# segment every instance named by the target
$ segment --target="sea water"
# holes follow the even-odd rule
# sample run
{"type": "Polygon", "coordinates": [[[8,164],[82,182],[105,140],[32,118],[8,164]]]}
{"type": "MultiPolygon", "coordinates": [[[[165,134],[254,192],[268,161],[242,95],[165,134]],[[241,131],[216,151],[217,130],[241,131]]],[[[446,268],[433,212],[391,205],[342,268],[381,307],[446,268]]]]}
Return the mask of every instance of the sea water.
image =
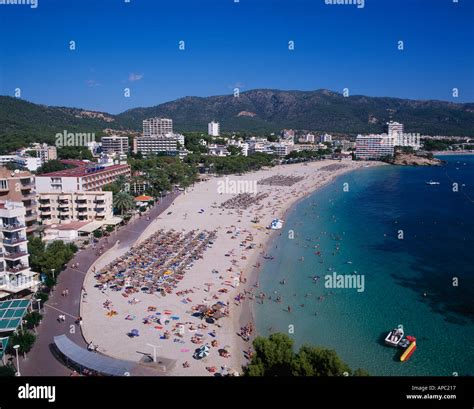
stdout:
{"type": "Polygon", "coordinates": [[[266,261],[259,277],[260,290],[272,299],[254,305],[258,334],[265,335],[275,332],[285,332],[294,339],[296,349],[305,343],[334,349],[353,369],[364,368],[372,375],[400,375],[461,376],[474,374],[474,156],[441,156],[446,163],[443,167],[408,167],[386,166],[360,169],[337,178],[334,182],[309,196],[291,209],[279,236],[270,243],[268,253],[275,259],[266,261]],[[417,350],[406,363],[399,362],[400,350],[384,345],[384,336],[397,325],[403,325],[406,334],[417,337],[417,350]],[[325,277],[335,273],[339,275],[364,275],[364,291],[354,288],[327,288],[325,277]],[[439,185],[426,185],[429,180],[438,181],[439,185]],[[278,295],[282,298],[280,303],[274,301],[278,295]]]}

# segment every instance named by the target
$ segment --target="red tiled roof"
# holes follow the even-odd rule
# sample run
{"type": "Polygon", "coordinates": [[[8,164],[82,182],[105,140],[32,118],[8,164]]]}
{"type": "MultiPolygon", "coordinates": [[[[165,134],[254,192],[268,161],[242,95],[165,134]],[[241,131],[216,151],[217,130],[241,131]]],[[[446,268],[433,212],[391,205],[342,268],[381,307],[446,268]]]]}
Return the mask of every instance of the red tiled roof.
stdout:
{"type": "Polygon", "coordinates": [[[144,195],[139,196],[135,197],[135,200],[138,201],[149,201],[153,199],[153,197],[144,195]]]}

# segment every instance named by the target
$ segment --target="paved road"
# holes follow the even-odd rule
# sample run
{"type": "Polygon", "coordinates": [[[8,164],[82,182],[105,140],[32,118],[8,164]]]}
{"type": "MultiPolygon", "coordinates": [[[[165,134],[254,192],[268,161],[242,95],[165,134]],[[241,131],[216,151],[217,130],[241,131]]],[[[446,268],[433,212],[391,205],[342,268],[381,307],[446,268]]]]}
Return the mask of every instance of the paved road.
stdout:
{"type": "MultiPolygon", "coordinates": [[[[100,256],[96,255],[97,249],[90,247],[77,253],[66,269],[60,274],[56,288],[45,306],[42,306],[43,312],[43,319],[37,330],[38,334],[37,339],[32,349],[28,354],[26,360],[20,359],[20,371],[23,376],[62,376],[69,375],[71,371],[59,362],[53,355],[50,349],[54,336],[65,334],[73,341],[83,347],[87,346],[79,327],[75,322],[79,314],[81,292],[85,275],[90,267],[100,256]],[[59,314],[66,315],[66,321],[59,324],[57,320],[59,314]],[[61,295],[62,290],[69,288],[69,294],[66,298],[61,295]],[[78,268],[72,269],[71,264],[80,263],[78,268]]],[[[120,247],[132,245],[151,222],[170,206],[179,193],[175,192],[163,198],[162,202],[152,208],[148,214],[150,221],[145,215],[132,221],[109,236],[107,242],[104,237],[99,241],[98,246],[104,245],[106,251],[115,245],[116,240],[120,240],[120,247]]]]}

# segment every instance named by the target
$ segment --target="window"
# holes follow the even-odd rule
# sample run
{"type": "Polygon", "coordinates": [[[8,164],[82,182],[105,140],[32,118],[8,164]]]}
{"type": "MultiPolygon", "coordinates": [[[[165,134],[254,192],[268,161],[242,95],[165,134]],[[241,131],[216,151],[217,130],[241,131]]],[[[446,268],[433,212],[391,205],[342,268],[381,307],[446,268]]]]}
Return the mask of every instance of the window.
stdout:
{"type": "Polygon", "coordinates": [[[2,190],[8,189],[8,183],[6,179],[1,179],[0,182],[0,189],[4,189],[2,190]]]}

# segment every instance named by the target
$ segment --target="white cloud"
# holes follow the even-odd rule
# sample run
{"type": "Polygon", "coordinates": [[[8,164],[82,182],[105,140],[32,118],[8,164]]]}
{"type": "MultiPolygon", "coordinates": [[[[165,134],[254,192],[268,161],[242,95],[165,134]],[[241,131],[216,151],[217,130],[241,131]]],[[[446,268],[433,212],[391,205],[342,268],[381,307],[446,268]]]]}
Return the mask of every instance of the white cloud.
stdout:
{"type": "Polygon", "coordinates": [[[101,84],[96,81],[97,80],[90,79],[88,80],[85,81],[85,82],[87,86],[92,87],[100,86],[101,84]]]}
{"type": "Polygon", "coordinates": [[[128,79],[131,82],[133,82],[141,80],[144,76],[144,74],[142,74],[130,73],[128,79]]]}

